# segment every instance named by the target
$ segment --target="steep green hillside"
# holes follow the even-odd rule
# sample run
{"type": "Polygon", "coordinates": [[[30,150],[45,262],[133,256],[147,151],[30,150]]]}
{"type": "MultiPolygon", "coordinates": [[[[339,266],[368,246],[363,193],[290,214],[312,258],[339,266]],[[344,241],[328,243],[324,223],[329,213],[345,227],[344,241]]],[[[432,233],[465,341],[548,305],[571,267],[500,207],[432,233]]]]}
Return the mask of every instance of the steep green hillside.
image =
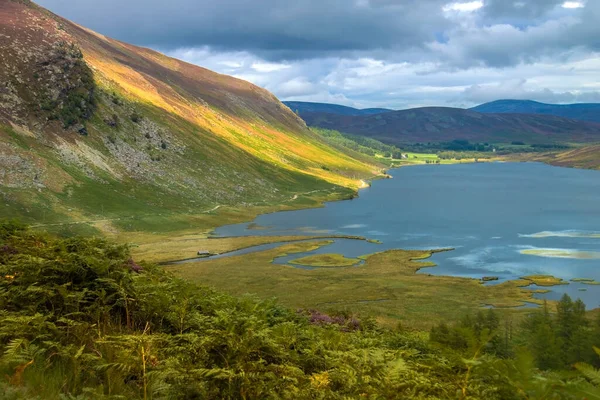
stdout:
{"type": "MultiPolygon", "coordinates": [[[[105,228],[162,230],[193,226],[193,218],[208,212],[225,212],[223,220],[236,219],[274,205],[294,206],[317,204],[302,194],[309,193],[320,198],[347,196],[379,173],[379,166],[355,159],[330,146],[305,126],[304,122],[268,92],[251,84],[170,58],[156,52],[116,41],[67,21],[27,1],[2,1],[0,5],[0,82],[0,174],[1,216],[18,216],[26,220],[55,225],[56,229],[85,231],[84,225],[61,225],[72,221],[96,221],[105,228]]],[[[206,218],[198,217],[196,223],[206,223],[206,218]]]]}

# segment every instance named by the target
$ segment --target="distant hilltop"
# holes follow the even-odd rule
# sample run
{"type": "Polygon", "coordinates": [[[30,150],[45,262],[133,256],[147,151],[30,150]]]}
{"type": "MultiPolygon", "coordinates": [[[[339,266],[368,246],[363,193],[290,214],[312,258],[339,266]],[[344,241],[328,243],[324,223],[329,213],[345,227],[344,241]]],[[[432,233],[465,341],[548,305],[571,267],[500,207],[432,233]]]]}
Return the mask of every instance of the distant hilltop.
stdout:
{"type": "Polygon", "coordinates": [[[470,109],[482,113],[506,113],[529,114],[539,114],[552,115],[584,121],[600,122],[600,103],[596,103],[558,104],[550,104],[542,103],[530,100],[499,100],[486,103],[470,109]]]}
{"type": "Polygon", "coordinates": [[[295,101],[284,101],[283,103],[291,109],[291,110],[300,114],[308,112],[317,112],[330,113],[340,115],[358,116],[361,115],[370,115],[393,111],[395,110],[381,108],[377,108],[359,109],[351,107],[334,104],[324,103],[305,102],[295,101]]]}
{"type": "MultiPolygon", "coordinates": [[[[504,99],[485,103],[469,109],[480,113],[495,113],[536,114],[551,115],[585,121],[600,122],[600,103],[553,104],[549,104],[528,100],[518,100],[504,99]]],[[[375,108],[359,109],[335,104],[293,101],[283,101],[291,110],[301,115],[307,113],[325,113],[346,116],[361,116],[372,115],[396,111],[391,109],[383,108],[375,108]]]]}

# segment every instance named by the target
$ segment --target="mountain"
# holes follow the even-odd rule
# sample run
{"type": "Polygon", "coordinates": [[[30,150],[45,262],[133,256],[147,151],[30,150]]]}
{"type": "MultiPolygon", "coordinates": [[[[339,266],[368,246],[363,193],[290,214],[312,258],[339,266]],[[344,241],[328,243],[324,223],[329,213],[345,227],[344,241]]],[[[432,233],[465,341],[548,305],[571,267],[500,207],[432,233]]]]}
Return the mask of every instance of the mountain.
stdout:
{"type": "Polygon", "coordinates": [[[529,100],[499,100],[480,105],[470,110],[483,113],[509,113],[532,114],[539,114],[552,115],[585,121],[600,122],[600,103],[584,103],[560,105],[554,104],[547,104],[529,100]]]}
{"type": "Polygon", "coordinates": [[[506,143],[517,140],[529,143],[584,142],[600,141],[600,124],[573,120],[549,115],[519,114],[485,114],[463,109],[439,107],[427,107],[391,112],[368,116],[346,116],[324,113],[305,113],[303,117],[308,125],[371,137],[390,144],[422,142],[439,142],[460,139],[478,142],[506,143]]]}
{"type": "Polygon", "coordinates": [[[301,117],[305,113],[309,113],[318,112],[353,116],[378,114],[393,111],[393,110],[382,108],[378,108],[358,109],[340,105],[325,103],[302,102],[296,101],[284,101],[283,103],[289,107],[293,111],[298,113],[301,117]]]}
{"type": "Polygon", "coordinates": [[[247,218],[249,206],[268,207],[298,199],[305,204],[312,204],[302,193],[313,192],[324,198],[334,193],[349,193],[363,184],[360,180],[379,173],[378,166],[357,160],[328,145],[306,127],[305,123],[267,91],[246,82],[168,57],[155,51],[114,40],[57,16],[27,0],[2,0],[0,5],[0,193],[2,204],[0,217],[19,217],[27,220],[61,225],[75,221],[106,221],[123,229],[172,229],[190,226],[191,221],[205,223],[207,211],[227,206],[230,220],[247,218]]]}

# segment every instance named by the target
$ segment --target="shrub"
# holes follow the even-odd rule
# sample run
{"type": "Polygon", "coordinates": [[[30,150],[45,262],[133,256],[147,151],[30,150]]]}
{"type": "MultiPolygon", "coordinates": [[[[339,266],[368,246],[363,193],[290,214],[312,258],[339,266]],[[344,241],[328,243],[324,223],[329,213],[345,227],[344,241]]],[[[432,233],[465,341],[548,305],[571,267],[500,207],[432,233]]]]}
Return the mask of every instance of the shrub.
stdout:
{"type": "Polygon", "coordinates": [[[130,117],[131,121],[135,123],[139,123],[140,122],[142,118],[141,115],[137,114],[138,113],[134,113],[130,115],[130,117]]]}

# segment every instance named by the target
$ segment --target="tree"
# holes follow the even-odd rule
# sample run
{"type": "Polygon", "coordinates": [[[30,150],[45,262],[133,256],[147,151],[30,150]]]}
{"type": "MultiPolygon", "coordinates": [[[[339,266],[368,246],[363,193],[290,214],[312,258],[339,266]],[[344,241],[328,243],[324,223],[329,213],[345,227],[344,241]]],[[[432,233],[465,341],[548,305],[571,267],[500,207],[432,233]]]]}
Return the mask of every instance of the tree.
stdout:
{"type": "Polygon", "coordinates": [[[529,347],[535,359],[536,366],[543,370],[560,368],[561,364],[560,350],[553,326],[547,303],[545,302],[541,312],[536,312],[530,315],[524,324],[524,328],[529,334],[529,347]]]}
{"type": "Polygon", "coordinates": [[[562,360],[565,365],[569,366],[579,361],[592,361],[590,351],[592,345],[591,340],[590,333],[587,328],[589,324],[585,314],[585,304],[579,299],[575,302],[565,293],[557,305],[557,311],[556,322],[557,320],[556,333],[560,347],[562,360]]]}
{"type": "MultiPolygon", "coordinates": [[[[595,347],[600,348],[600,313],[597,313],[596,316],[595,320],[594,320],[591,332],[591,338],[590,338],[592,343],[595,347]]],[[[600,357],[596,357],[593,362],[593,365],[600,368],[600,357]]]]}

